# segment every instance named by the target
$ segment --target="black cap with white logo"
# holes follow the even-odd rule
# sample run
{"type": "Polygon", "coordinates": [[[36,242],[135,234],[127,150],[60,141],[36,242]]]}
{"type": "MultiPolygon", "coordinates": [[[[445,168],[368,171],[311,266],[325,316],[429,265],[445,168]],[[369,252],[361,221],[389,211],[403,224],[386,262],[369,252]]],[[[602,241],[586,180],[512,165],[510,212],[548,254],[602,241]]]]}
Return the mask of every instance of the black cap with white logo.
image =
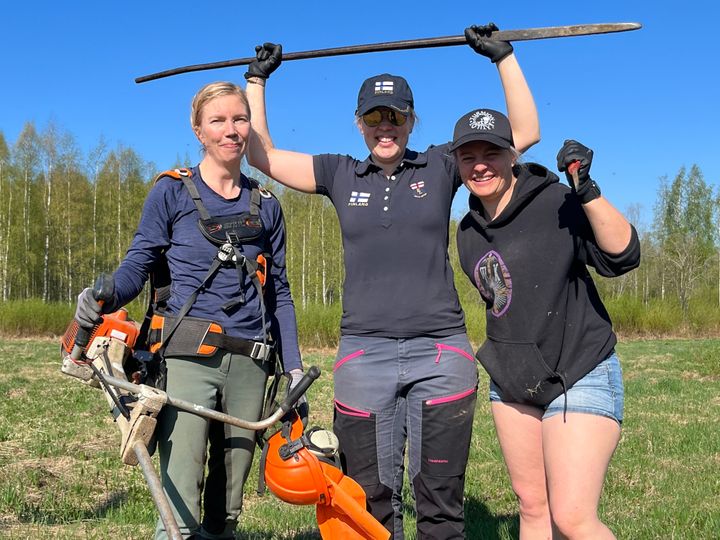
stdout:
{"type": "Polygon", "coordinates": [[[503,148],[514,147],[511,125],[507,117],[503,114],[497,111],[489,109],[475,109],[461,117],[456,123],[453,136],[453,140],[450,147],[450,151],[454,151],[464,144],[474,141],[486,141],[503,148]]]}

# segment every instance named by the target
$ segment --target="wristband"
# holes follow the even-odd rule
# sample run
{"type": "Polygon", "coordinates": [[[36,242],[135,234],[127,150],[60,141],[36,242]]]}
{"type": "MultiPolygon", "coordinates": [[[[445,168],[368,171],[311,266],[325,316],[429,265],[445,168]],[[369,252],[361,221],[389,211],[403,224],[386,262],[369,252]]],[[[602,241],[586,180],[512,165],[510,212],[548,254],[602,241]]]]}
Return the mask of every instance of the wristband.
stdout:
{"type": "Polygon", "coordinates": [[[589,177],[588,180],[582,183],[580,187],[575,191],[581,203],[582,204],[586,204],[600,197],[601,193],[600,189],[596,182],[589,177]]]}
{"type": "Polygon", "coordinates": [[[266,82],[263,78],[255,76],[254,76],[246,78],[248,84],[257,84],[264,87],[266,82]]]}

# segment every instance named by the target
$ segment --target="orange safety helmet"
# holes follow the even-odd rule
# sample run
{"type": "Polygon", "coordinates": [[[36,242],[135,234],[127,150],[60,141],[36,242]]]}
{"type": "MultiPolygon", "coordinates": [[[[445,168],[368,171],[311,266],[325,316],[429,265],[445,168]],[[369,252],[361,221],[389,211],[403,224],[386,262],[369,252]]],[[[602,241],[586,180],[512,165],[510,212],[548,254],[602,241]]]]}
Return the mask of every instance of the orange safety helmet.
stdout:
{"type": "Polygon", "coordinates": [[[265,465],[265,480],[270,490],[282,500],[292,504],[303,505],[324,503],[329,497],[323,472],[318,459],[308,451],[302,443],[303,429],[301,418],[297,417],[290,423],[285,423],[282,429],[269,438],[267,444],[269,445],[265,465]]]}
{"type": "MultiPolygon", "coordinates": [[[[296,413],[294,420],[283,423],[283,428],[269,438],[264,469],[265,482],[271,491],[283,501],[299,505],[317,504],[316,513],[321,536],[324,540],[355,539],[387,540],[391,535],[366,509],[365,493],[359,484],[344,474],[337,465],[331,463],[325,458],[319,458],[316,454],[328,454],[329,449],[317,447],[303,431],[302,421],[296,413]]],[[[335,437],[327,431],[330,440],[335,437]]]]}

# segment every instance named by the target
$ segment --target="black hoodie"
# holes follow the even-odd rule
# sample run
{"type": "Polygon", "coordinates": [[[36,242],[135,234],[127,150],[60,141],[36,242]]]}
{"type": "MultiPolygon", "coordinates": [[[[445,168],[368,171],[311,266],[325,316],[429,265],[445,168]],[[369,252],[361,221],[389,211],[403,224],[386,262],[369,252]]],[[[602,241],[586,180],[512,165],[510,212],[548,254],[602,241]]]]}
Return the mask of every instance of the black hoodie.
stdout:
{"type": "Polygon", "coordinates": [[[610,354],[617,341],[610,319],[586,266],[591,265],[602,276],[619,276],[638,266],[640,257],[640,245],[634,227],[630,243],[620,255],[609,255],[599,249],[582,206],[568,187],[559,183],[557,176],[540,165],[530,163],[520,165],[511,201],[496,219],[488,222],[480,200],[470,195],[470,210],[460,223],[457,234],[460,262],[465,273],[479,290],[487,308],[487,340],[475,355],[498,386],[505,401],[545,406],[569,388],[610,354]]]}

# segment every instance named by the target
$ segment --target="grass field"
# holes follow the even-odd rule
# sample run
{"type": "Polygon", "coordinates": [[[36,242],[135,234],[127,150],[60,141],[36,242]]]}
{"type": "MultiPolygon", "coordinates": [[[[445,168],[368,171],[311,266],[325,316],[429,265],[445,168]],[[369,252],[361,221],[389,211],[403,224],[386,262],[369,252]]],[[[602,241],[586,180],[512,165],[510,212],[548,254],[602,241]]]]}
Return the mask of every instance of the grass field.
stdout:
{"type": "MultiPolygon", "coordinates": [[[[118,449],[119,433],[111,421],[103,395],[60,373],[59,343],[45,340],[0,340],[0,538],[151,539],[156,513],[139,469],[121,465],[118,449]]],[[[718,539],[720,533],[720,340],[626,342],[618,347],[623,363],[626,391],[626,418],[621,443],[611,464],[601,504],[602,517],[620,539],[718,539]]],[[[517,510],[492,427],[487,400],[479,399],[465,492],[468,539],[510,539],[518,537],[517,510]]],[[[312,507],[294,507],[278,501],[268,494],[260,498],[255,492],[257,473],[253,472],[249,483],[239,539],[319,539],[312,507]]],[[[317,364],[323,371],[321,378],[310,390],[311,424],[331,427],[331,351],[305,353],[306,365],[317,364]]],[[[408,538],[414,538],[413,506],[409,497],[406,511],[408,538]]],[[[487,378],[482,373],[481,394],[486,394],[487,378]]]]}

